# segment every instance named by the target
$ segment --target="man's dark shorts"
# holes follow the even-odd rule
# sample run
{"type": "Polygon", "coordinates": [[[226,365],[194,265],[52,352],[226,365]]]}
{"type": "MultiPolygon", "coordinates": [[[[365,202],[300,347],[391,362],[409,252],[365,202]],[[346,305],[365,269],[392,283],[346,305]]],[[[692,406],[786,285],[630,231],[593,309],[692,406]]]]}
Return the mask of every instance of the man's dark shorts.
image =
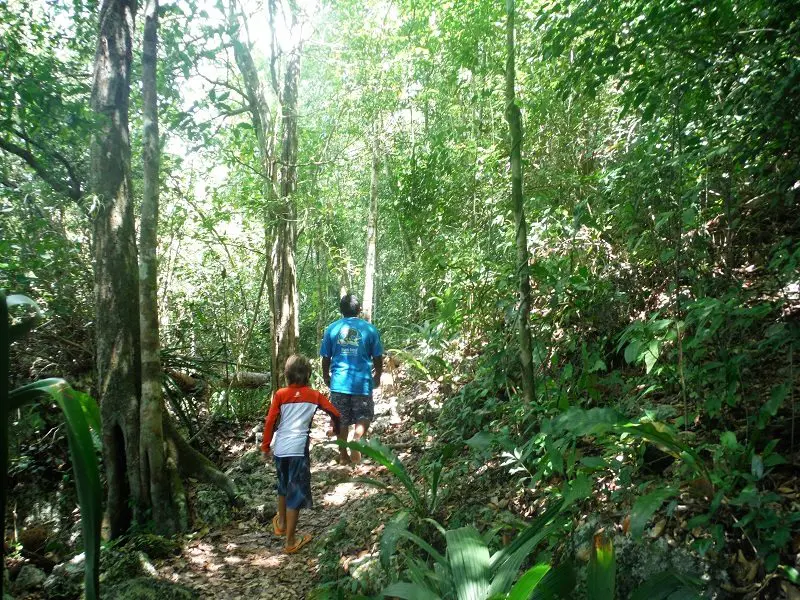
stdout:
{"type": "Polygon", "coordinates": [[[363,395],[345,394],[337,392],[331,392],[330,397],[331,402],[341,414],[340,421],[341,426],[347,426],[355,424],[361,421],[372,421],[374,417],[374,403],[372,395],[363,395]]]}
{"type": "Polygon", "coordinates": [[[306,456],[292,456],[288,457],[275,457],[275,463],[277,474],[277,495],[286,497],[286,508],[297,510],[311,508],[313,504],[311,490],[310,459],[306,456]]]}

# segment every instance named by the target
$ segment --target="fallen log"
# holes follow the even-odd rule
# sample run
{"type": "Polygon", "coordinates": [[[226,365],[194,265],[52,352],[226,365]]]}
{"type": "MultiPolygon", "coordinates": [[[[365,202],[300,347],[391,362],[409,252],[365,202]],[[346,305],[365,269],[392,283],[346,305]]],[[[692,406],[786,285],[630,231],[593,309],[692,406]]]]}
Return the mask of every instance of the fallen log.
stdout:
{"type": "MultiPolygon", "coordinates": [[[[227,377],[220,376],[219,380],[222,386],[226,388],[237,389],[256,389],[270,385],[271,377],[269,373],[265,373],[248,371],[238,371],[227,377]]],[[[187,394],[196,393],[202,390],[208,385],[204,378],[173,370],[165,371],[173,380],[183,393],[187,394]]]]}

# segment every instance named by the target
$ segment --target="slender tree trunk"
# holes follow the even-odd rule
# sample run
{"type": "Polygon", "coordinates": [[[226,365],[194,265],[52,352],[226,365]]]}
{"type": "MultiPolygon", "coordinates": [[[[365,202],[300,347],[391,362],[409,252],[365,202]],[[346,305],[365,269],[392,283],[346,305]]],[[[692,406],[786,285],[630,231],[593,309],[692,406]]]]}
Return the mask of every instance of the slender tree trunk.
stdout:
{"type": "MultiPolygon", "coordinates": [[[[0,430],[3,434],[0,438],[0,467],[4,474],[8,474],[8,420],[9,416],[7,398],[10,388],[9,381],[10,355],[10,340],[3,335],[0,340],[0,420],[0,430]]],[[[0,588],[0,597],[6,597],[4,588],[5,576],[5,522],[7,495],[8,489],[7,482],[4,482],[0,494],[0,518],[2,538],[3,542],[0,546],[0,588]]],[[[0,326],[3,332],[8,332],[8,309],[4,290],[0,289],[0,326]]]]}
{"type": "MultiPolygon", "coordinates": [[[[282,110],[281,169],[279,174],[276,168],[275,143],[276,124],[272,118],[265,89],[249,50],[239,38],[239,26],[235,3],[230,3],[229,21],[236,62],[244,82],[248,103],[260,150],[267,205],[265,220],[266,243],[272,265],[268,278],[269,302],[272,319],[271,368],[273,388],[281,387],[284,382],[283,367],[287,358],[296,351],[299,328],[299,319],[295,256],[296,246],[296,211],[292,196],[296,188],[297,172],[297,101],[300,60],[300,45],[288,53],[283,87],[280,91],[282,110]],[[276,181],[280,189],[276,194],[276,181]]],[[[274,59],[271,63],[271,72],[276,94],[278,85],[274,59]]],[[[271,1],[269,5],[271,27],[274,7],[271,1]]],[[[292,14],[292,27],[297,25],[296,14],[292,14]]]]}
{"type": "MultiPolygon", "coordinates": [[[[272,257],[274,278],[274,299],[272,349],[272,376],[276,386],[285,385],[283,370],[286,360],[296,351],[299,334],[299,320],[297,278],[295,259],[296,245],[296,209],[293,196],[296,189],[298,144],[297,127],[298,89],[300,64],[300,46],[292,49],[287,59],[282,97],[283,130],[282,139],[280,190],[280,201],[271,225],[273,237],[272,257]]],[[[293,14],[293,27],[296,18],[293,14]]]]}
{"type": "Polygon", "coordinates": [[[128,122],[131,65],[135,4],[134,0],[104,0],[101,8],[99,38],[96,50],[91,104],[99,122],[91,142],[91,185],[96,204],[94,223],[95,316],[97,384],[101,407],[105,465],[108,488],[107,508],[112,538],[125,533],[142,506],[142,492],[140,483],[139,418],[140,373],[137,274],[138,269],[130,175],[130,148],[128,122]]]}
{"type": "Polygon", "coordinates": [[[376,138],[373,145],[369,211],[367,227],[367,246],[365,266],[365,281],[362,307],[364,318],[371,322],[374,314],[374,287],[376,271],[376,249],[378,210],[378,185],[379,163],[377,140],[376,138]]]}
{"type": "Polygon", "coordinates": [[[520,302],[518,320],[518,330],[522,371],[523,394],[526,402],[531,403],[535,398],[535,386],[532,359],[532,347],[529,323],[529,315],[531,304],[531,290],[528,265],[527,232],[523,200],[521,153],[522,135],[522,125],[521,112],[516,103],[515,94],[515,45],[514,36],[515,5],[514,0],[506,0],[507,18],[506,108],[506,117],[509,124],[511,143],[510,159],[512,182],[511,193],[516,232],[517,266],[519,281],[520,302]]]}
{"type": "Polygon", "coordinates": [[[151,508],[156,529],[160,534],[171,535],[179,530],[177,511],[173,498],[172,480],[167,467],[163,426],[162,372],[160,354],[157,285],[157,233],[159,213],[159,178],[160,158],[156,77],[157,65],[158,0],[148,0],[145,10],[142,62],[142,78],[144,121],[143,142],[143,167],[144,183],[141,209],[139,282],[141,345],[142,391],[140,407],[140,427],[141,483],[145,504],[151,508]]]}

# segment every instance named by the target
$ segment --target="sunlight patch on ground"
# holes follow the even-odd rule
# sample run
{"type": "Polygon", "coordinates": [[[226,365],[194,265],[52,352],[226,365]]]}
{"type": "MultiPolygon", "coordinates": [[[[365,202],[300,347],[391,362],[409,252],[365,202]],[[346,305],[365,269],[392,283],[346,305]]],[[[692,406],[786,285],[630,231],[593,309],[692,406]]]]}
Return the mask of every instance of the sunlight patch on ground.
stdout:
{"type": "Polygon", "coordinates": [[[270,568],[278,568],[285,562],[286,556],[282,554],[276,554],[278,555],[259,556],[250,561],[250,564],[257,567],[270,568]]]}
{"type": "Polygon", "coordinates": [[[352,482],[345,482],[336,485],[334,489],[326,494],[323,499],[323,504],[330,506],[340,506],[344,504],[355,489],[356,484],[352,482]]]}

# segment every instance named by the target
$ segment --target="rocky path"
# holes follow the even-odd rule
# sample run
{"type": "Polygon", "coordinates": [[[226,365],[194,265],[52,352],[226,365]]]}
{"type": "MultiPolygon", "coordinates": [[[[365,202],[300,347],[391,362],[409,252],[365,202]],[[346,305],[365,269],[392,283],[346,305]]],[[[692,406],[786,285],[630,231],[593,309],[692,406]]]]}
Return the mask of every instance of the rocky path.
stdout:
{"type": "MultiPolygon", "coordinates": [[[[338,465],[335,460],[336,449],[330,445],[325,433],[329,423],[327,416],[317,413],[312,431],[312,485],[315,508],[301,512],[298,531],[311,533],[314,537],[312,543],[295,555],[283,554],[284,540],[273,535],[270,520],[275,511],[274,468],[273,464],[253,464],[247,483],[257,491],[245,499],[246,506],[238,512],[239,517],[222,526],[203,530],[185,544],[180,556],[162,561],[155,565],[160,577],[197,589],[201,598],[293,600],[304,598],[318,583],[318,546],[328,532],[344,519],[350,522],[357,520],[361,501],[377,492],[372,488],[349,481],[354,475],[375,477],[378,470],[374,465],[364,464],[355,469],[338,465]],[[259,487],[265,487],[262,497],[258,492],[259,487]]],[[[396,398],[389,393],[376,395],[376,421],[372,430],[379,435],[398,422],[395,410],[396,398]]],[[[257,450],[251,445],[247,450],[251,463],[261,459],[253,454],[257,450]]],[[[393,390],[390,379],[383,384],[393,390]]],[[[241,486],[241,474],[236,482],[241,486]]]]}

